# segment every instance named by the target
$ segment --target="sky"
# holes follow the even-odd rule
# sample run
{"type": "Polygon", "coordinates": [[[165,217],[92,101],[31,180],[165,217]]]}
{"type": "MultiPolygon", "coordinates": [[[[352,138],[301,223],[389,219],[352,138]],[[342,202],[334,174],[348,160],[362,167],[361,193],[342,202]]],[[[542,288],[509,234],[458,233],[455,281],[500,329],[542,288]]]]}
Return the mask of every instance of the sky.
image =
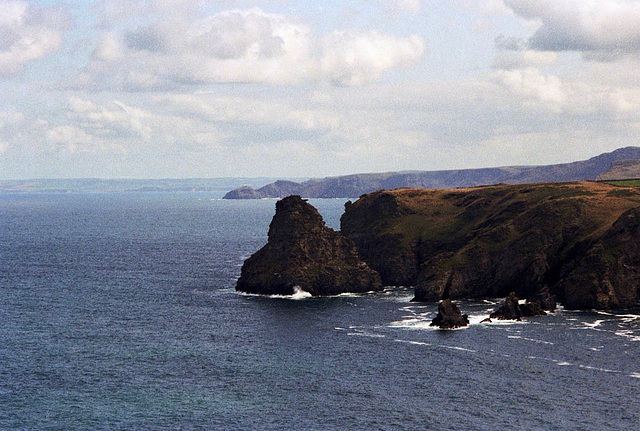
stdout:
{"type": "Polygon", "coordinates": [[[640,145],[640,0],[253,0],[0,0],[0,179],[71,178],[320,177],[354,173],[550,164],[581,160],[625,146],[640,145]]]}

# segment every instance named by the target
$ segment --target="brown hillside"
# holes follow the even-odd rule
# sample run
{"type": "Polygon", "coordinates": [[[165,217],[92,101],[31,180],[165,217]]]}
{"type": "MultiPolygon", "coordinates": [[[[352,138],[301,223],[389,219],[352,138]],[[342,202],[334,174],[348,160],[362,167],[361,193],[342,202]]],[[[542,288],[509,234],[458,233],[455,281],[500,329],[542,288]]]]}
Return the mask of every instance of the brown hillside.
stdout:
{"type": "Polygon", "coordinates": [[[621,160],[613,162],[611,168],[597,177],[597,180],[602,181],[634,179],[640,179],[640,160],[636,159],[632,160],[621,160]]]}

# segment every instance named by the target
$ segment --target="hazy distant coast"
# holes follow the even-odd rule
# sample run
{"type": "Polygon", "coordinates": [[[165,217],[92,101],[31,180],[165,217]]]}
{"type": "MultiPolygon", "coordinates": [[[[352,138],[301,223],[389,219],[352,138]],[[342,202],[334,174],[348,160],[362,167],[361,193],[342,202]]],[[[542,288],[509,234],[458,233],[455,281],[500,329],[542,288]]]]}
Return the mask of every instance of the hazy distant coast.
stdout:
{"type": "Polygon", "coordinates": [[[0,180],[0,193],[94,193],[117,192],[158,192],[181,191],[194,191],[217,192],[223,194],[230,189],[245,184],[249,184],[255,187],[259,187],[274,180],[273,178],[260,177],[258,178],[223,178],[179,179],[53,179],[5,180],[0,180]]]}
{"type": "Polygon", "coordinates": [[[242,187],[232,190],[223,197],[227,199],[282,198],[293,194],[308,198],[353,198],[379,190],[406,187],[443,189],[461,187],[471,187],[503,183],[508,184],[519,184],[595,180],[604,175],[608,179],[640,178],[640,163],[625,163],[623,168],[615,162],[640,160],[640,147],[624,147],[609,153],[605,153],[587,160],[561,164],[540,166],[518,166],[491,168],[435,171],[414,171],[358,174],[309,180],[303,182],[285,181],[281,180],[256,189],[247,184],[242,187]]]}

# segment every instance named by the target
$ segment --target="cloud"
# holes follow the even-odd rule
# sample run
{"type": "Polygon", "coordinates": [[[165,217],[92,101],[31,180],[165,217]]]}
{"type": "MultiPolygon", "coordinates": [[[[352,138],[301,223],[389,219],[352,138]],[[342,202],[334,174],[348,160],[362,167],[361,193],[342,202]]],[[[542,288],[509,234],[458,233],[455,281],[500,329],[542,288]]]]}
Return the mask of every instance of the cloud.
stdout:
{"type": "Polygon", "coordinates": [[[503,69],[507,70],[527,68],[537,66],[547,66],[556,63],[559,55],[555,52],[542,51],[526,50],[521,51],[507,51],[499,52],[494,59],[492,66],[497,69],[503,69]]]}
{"type": "Polygon", "coordinates": [[[148,112],[142,109],[130,106],[116,100],[112,101],[104,106],[100,106],[89,101],[76,97],[70,97],[68,116],[73,123],[78,125],[92,135],[110,139],[133,137],[144,140],[150,140],[152,127],[148,124],[154,120],[148,112]]]}
{"type": "Polygon", "coordinates": [[[555,0],[504,0],[505,4],[518,15],[526,19],[538,21],[541,25],[527,43],[531,49],[546,51],[578,51],[586,53],[604,51],[622,53],[637,53],[640,49],[640,0],[602,0],[596,1],[574,0],[559,1],[555,0]]]}
{"type": "Polygon", "coordinates": [[[395,0],[396,4],[396,8],[401,11],[415,14],[419,13],[422,7],[422,0],[395,0]]]}
{"type": "Polygon", "coordinates": [[[64,30],[68,22],[68,18],[65,13],[59,10],[39,8],[22,1],[0,0],[0,76],[11,76],[20,73],[27,64],[43,57],[58,50],[62,43],[64,30]]]}
{"type": "Polygon", "coordinates": [[[56,147],[68,152],[74,153],[80,151],[84,152],[89,151],[94,140],[89,134],[78,128],[66,125],[64,126],[58,126],[51,129],[47,132],[47,139],[56,147]]]}
{"type": "Polygon", "coordinates": [[[335,31],[323,40],[323,56],[321,60],[321,69],[327,78],[337,85],[359,85],[379,78],[383,72],[395,68],[410,65],[421,58],[425,50],[425,41],[420,37],[415,35],[408,38],[398,38],[377,32],[343,31],[335,31]]]}
{"type": "Polygon", "coordinates": [[[25,117],[23,113],[11,109],[0,111],[0,154],[4,154],[8,152],[11,147],[10,141],[17,138],[20,139],[22,135],[21,130],[25,122],[25,117]]]}
{"type": "Polygon", "coordinates": [[[505,70],[500,70],[494,74],[494,78],[503,86],[513,93],[527,100],[532,100],[538,102],[547,108],[554,111],[560,110],[566,101],[567,97],[565,90],[561,81],[558,77],[550,75],[545,76],[538,70],[534,68],[525,68],[527,69],[505,70]]]}
{"type": "Polygon", "coordinates": [[[378,79],[385,72],[410,65],[421,58],[425,50],[424,41],[418,36],[398,37],[375,31],[336,31],[323,37],[316,35],[307,23],[284,15],[266,13],[259,9],[231,10],[196,19],[183,16],[165,17],[145,26],[131,30],[105,31],[93,53],[92,61],[83,78],[92,85],[133,90],[164,89],[190,84],[230,83],[234,82],[251,83],[284,84],[318,81],[329,81],[339,85],[358,85],[378,79]]]}

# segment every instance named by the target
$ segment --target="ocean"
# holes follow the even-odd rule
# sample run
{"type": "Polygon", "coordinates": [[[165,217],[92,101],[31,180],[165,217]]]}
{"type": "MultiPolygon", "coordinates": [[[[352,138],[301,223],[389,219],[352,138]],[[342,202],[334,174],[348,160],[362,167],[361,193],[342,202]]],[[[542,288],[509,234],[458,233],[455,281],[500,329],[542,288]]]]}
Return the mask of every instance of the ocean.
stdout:
{"type": "MultiPolygon", "coordinates": [[[[233,290],[243,261],[266,242],[267,228],[275,210],[275,200],[222,201],[219,194],[200,192],[142,193],[0,194],[0,430],[483,430],[506,429],[549,430],[637,430],[640,419],[640,309],[617,313],[559,310],[554,314],[518,322],[481,323],[500,299],[459,303],[460,310],[470,314],[470,327],[445,332],[429,327],[438,305],[411,303],[411,288],[389,288],[381,293],[328,298],[247,296],[233,290]]],[[[337,229],[345,200],[309,200],[322,213],[329,226],[337,229]]]]}

